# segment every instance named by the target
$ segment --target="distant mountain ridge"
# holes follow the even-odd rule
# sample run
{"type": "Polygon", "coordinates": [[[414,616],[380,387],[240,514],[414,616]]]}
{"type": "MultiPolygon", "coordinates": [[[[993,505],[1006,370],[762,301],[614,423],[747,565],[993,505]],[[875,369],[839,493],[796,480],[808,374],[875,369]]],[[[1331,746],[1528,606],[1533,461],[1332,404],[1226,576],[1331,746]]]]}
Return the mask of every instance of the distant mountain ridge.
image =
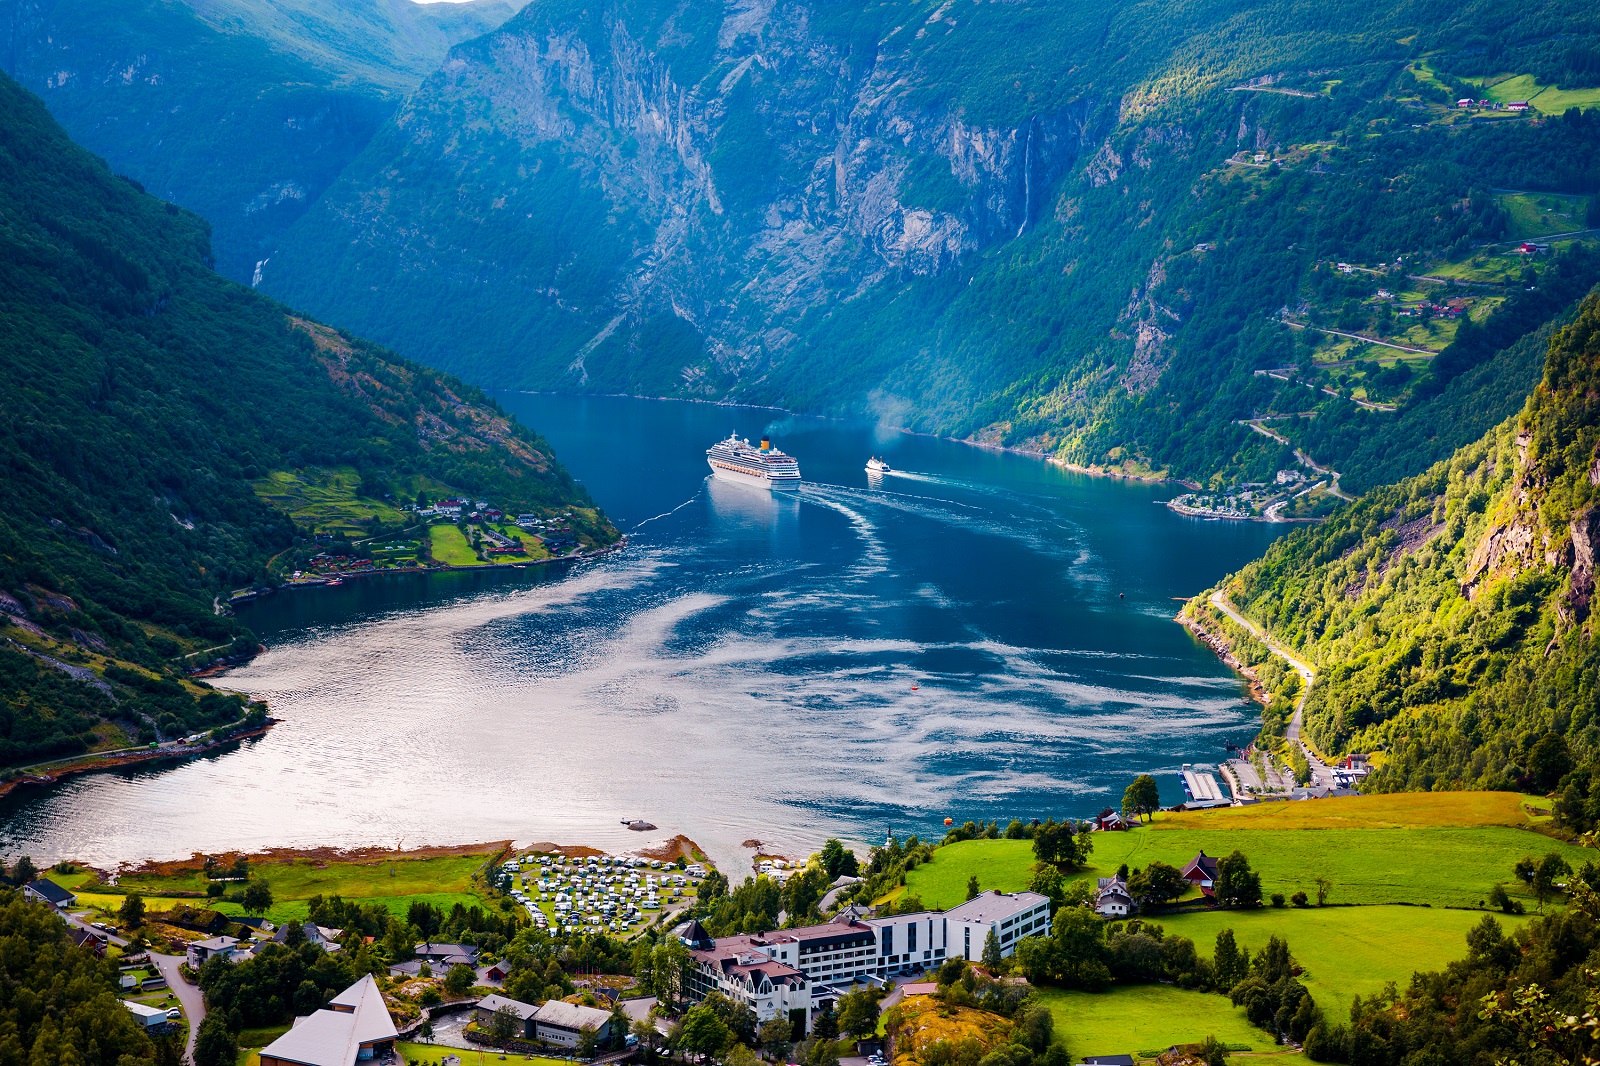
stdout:
{"type": "MultiPolygon", "coordinates": [[[[1600,34],[1594,12],[1557,0],[1509,13],[1490,6],[1237,4],[1223,0],[1164,5],[795,1],[682,8],[640,0],[584,4],[533,4],[493,33],[457,47],[291,232],[261,275],[264,289],[472,379],[533,387],[753,400],[1022,447],[1085,466],[1204,479],[1259,480],[1294,460],[1270,439],[1235,424],[1262,412],[1303,409],[1301,394],[1253,371],[1294,362],[1303,345],[1277,312],[1298,306],[1317,266],[1456,254],[1507,232],[1491,188],[1600,189],[1596,122],[1450,125],[1444,83],[1412,68],[1470,52],[1477,27],[1492,21],[1507,40],[1537,38],[1554,19],[1576,36],[1600,34]]],[[[1343,429],[1354,440],[1384,431],[1381,418],[1343,429]]]]}
{"type": "MultiPolygon", "coordinates": [[[[1600,654],[1596,647],[1596,554],[1600,544],[1600,291],[1550,340],[1542,379],[1519,413],[1425,473],[1376,490],[1321,527],[1290,534],[1220,586],[1238,608],[1317,668],[1317,678],[1306,704],[1307,733],[1327,753],[1379,752],[1371,786],[1380,789],[1491,788],[1555,789],[1575,763],[1593,764],[1600,751],[1600,654]]],[[[1584,810],[1581,793],[1563,817],[1581,829],[1600,818],[1600,808],[1584,810]]],[[[1225,631],[1202,595],[1187,608],[1212,615],[1212,632],[1225,631]]]]}
{"type": "Polygon", "coordinates": [[[45,100],[71,135],[156,194],[198,212],[212,224],[219,269],[236,280],[250,282],[257,263],[270,256],[279,236],[331,183],[416,84],[436,67],[450,46],[492,29],[518,9],[519,0],[479,0],[425,5],[395,0],[0,0],[0,66],[45,100]]]}
{"type": "Polygon", "coordinates": [[[0,512],[0,767],[111,745],[213,728],[241,717],[241,701],[188,681],[186,669],[256,648],[253,635],[217,605],[230,591],[272,579],[273,564],[289,553],[315,554],[309,533],[259,495],[256,482],[273,475],[339,468],[361,478],[358,500],[371,508],[406,485],[491,499],[503,509],[571,517],[573,534],[590,547],[612,543],[618,535],[541,440],[474,388],[307,319],[211,271],[205,222],[140,191],[70,140],[36,98],[0,74],[0,409],[0,473],[7,504],[0,512]]]}

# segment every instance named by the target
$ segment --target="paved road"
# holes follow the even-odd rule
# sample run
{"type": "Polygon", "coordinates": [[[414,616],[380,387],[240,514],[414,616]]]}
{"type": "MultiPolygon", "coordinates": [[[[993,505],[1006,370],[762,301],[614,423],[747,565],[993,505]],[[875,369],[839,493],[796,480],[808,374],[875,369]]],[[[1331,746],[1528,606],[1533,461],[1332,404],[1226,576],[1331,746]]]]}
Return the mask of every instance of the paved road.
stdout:
{"type": "Polygon", "coordinates": [[[1248,631],[1259,640],[1273,653],[1285,661],[1301,676],[1303,683],[1286,736],[1290,742],[1299,745],[1311,768],[1313,784],[1320,787],[1335,787],[1336,783],[1331,770],[1309,747],[1302,738],[1303,712],[1315,675],[1313,668],[1296,658],[1280,646],[1257,625],[1237,611],[1227,599],[1224,593],[1219,590],[1210,596],[1210,603],[1248,631]]]}
{"type": "Polygon", "coordinates": [[[64,912],[59,912],[64,921],[71,926],[86,929],[101,937],[106,938],[111,944],[124,948],[128,947],[128,942],[125,938],[108,934],[105,930],[95,929],[87,916],[88,912],[80,914],[73,914],[64,912]]]}
{"type": "Polygon", "coordinates": [[[151,960],[158,968],[182,1006],[188,1021],[189,1033],[184,1054],[185,1061],[192,1063],[198,1027],[206,1015],[202,994],[198,987],[185,981],[179,971],[179,966],[184,960],[183,956],[162,955],[150,952],[151,960]]]}

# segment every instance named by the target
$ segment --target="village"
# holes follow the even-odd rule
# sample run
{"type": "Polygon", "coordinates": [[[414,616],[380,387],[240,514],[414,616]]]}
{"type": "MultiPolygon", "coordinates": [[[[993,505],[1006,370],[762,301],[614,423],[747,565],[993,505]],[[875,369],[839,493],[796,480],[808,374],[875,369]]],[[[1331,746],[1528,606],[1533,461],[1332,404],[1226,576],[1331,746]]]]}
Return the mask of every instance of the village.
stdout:
{"type": "Polygon", "coordinates": [[[1305,1037],[1253,1022],[1188,978],[1165,985],[1117,960],[1132,936],[1229,937],[1260,946],[1270,930],[1307,963],[1306,987],[1336,1011],[1339,996],[1373,989],[1401,966],[1440,964],[1454,957],[1474,910],[1511,915],[1550,897],[1517,857],[1542,846],[1575,870],[1583,850],[1533,832],[1549,824],[1536,799],[1505,794],[1358,796],[1352,789],[1372,768],[1364,757],[1323,766],[1303,785],[1283,760],[1247,752],[1216,770],[1186,765],[1177,776],[1183,800],[1163,808],[1148,777],[1134,781],[1119,806],[1082,821],[945,824],[945,838],[933,844],[890,838],[863,863],[836,842],[802,861],[758,853],[738,890],[687,840],[667,853],[611,854],[588,848],[463,848],[404,853],[228,855],[102,873],[71,862],[25,876],[23,895],[60,915],[73,942],[111,962],[125,1007],[149,1033],[196,1045],[209,1011],[237,975],[271,973],[288,954],[329,961],[327,990],[295,996],[292,1020],[248,1025],[236,1035],[235,1066],[354,1066],[355,1062],[465,1063],[512,1055],[545,1063],[655,1061],[664,1053],[748,1066],[762,1058],[811,1066],[938,1066],[930,1041],[970,1039],[1000,1047],[1029,1025],[1047,1029],[1033,1061],[1065,1066],[1156,1060],[1178,1064],[1209,1036],[1288,1066],[1305,1037]],[[1335,949],[1337,928],[1359,939],[1405,929],[1426,937],[1427,950],[1406,960],[1335,949]],[[1079,987],[1060,951],[1106,952],[1109,985],[1079,987]],[[1429,878],[1443,854],[1434,827],[1452,825],[1460,868],[1450,879],[1429,878]],[[733,917],[765,892],[772,902],[809,900],[805,914],[733,917]],[[1117,1010],[1155,996],[1164,1008],[1138,1022],[1117,1010]],[[1385,859],[1368,876],[1365,856],[1385,859]]]}

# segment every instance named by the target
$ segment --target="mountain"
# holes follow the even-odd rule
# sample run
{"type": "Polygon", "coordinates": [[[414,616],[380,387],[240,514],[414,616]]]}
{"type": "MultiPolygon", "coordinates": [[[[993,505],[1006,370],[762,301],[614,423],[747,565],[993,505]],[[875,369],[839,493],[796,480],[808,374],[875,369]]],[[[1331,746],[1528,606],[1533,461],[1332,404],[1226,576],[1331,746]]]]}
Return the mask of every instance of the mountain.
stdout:
{"type": "MultiPolygon", "coordinates": [[[[1584,230],[1600,180],[1600,98],[1587,57],[1600,39],[1600,16],[1591,5],[1549,0],[1526,5],[1188,0],[1178,3],[945,0],[733,0],[691,8],[648,0],[539,0],[492,33],[457,46],[295,225],[260,275],[265,291],[472,380],[514,386],[738,399],[849,416],[1036,451],[1082,466],[1223,483],[1267,479],[1311,441],[1342,461],[1401,422],[1389,408],[1425,402],[1568,309],[1575,293],[1532,316],[1501,311],[1564,270],[1592,284],[1594,265],[1562,258],[1570,238],[1531,258],[1509,255],[1519,236],[1584,230]],[[1510,111],[1497,102],[1525,89],[1538,106],[1510,111]],[[1276,437],[1239,423],[1278,418],[1276,437]]],[[[1472,406],[1443,439],[1400,426],[1404,475],[1479,435],[1509,412],[1488,402],[1472,406]]],[[[1501,361],[1484,394],[1520,397],[1533,382],[1517,360],[1501,361]]],[[[1375,455],[1370,478],[1396,475],[1375,455]]]]}
{"type": "Polygon", "coordinates": [[[280,234],[318,197],[451,46],[491,30],[517,10],[517,0],[491,0],[423,5],[399,0],[0,0],[0,66],[45,100],[70,135],[160,196],[197,212],[212,223],[219,270],[248,283],[258,262],[269,257],[280,234]]]}
{"type": "Polygon", "coordinates": [[[232,722],[243,713],[240,700],[188,680],[185,668],[256,647],[250,632],[214,604],[232,590],[251,585],[317,551],[309,534],[262,487],[283,482],[321,483],[343,472],[351,481],[344,502],[374,525],[392,495],[472,493],[508,510],[570,515],[575,538],[591,546],[613,542],[617,534],[539,439],[472,387],[311,321],[211,271],[205,222],[138,189],[69,139],[37,98],[0,74],[0,410],[0,479],[7,488],[0,535],[0,766],[232,722]]]}
{"type": "MultiPolygon", "coordinates": [[[[1575,764],[1593,765],[1597,748],[1596,696],[1600,654],[1596,647],[1596,548],[1600,543],[1600,294],[1597,290],[1550,339],[1541,379],[1518,413],[1420,475],[1373,491],[1324,525],[1288,535],[1219,587],[1239,610],[1316,668],[1317,678],[1306,701],[1305,726],[1311,739],[1326,752],[1379,751],[1370,786],[1378,789],[1489,788],[1556,789],[1575,764]]],[[[1600,791],[1583,772],[1569,779],[1563,819],[1586,830],[1600,818],[1600,791]]],[[[1185,609],[1204,615],[1212,633],[1234,631],[1201,596],[1185,609]]]]}

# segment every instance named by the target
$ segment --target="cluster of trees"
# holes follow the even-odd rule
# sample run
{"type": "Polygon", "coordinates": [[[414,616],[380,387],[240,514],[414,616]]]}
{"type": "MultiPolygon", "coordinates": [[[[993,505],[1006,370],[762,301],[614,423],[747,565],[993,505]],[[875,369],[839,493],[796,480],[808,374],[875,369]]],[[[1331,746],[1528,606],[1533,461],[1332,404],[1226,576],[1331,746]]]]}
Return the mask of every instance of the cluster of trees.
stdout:
{"type": "Polygon", "coordinates": [[[151,1039],[114,995],[117,975],[116,965],[72,944],[68,928],[49,907],[23,900],[18,892],[0,889],[0,939],[7,947],[0,955],[0,980],[9,991],[0,1003],[0,1056],[17,1063],[113,1063],[119,1066],[178,1066],[183,1049],[181,1039],[166,1037],[151,1039]]]}
{"type": "MultiPolygon", "coordinates": [[[[1031,998],[1029,989],[1014,982],[1000,981],[967,965],[963,959],[949,959],[937,972],[937,988],[933,996],[942,1011],[962,1007],[980,1009],[1010,1020],[1012,1025],[999,1042],[985,1044],[974,1038],[959,1041],[919,1039],[903,1005],[896,1005],[883,1013],[884,1032],[897,1042],[897,1048],[915,1048],[914,1058],[924,1066],[1066,1066],[1071,1060],[1063,1046],[1054,1042],[1054,1019],[1049,1009],[1031,998]]],[[[865,1025],[845,1028],[853,1035],[864,1035],[872,1030],[865,1025]]],[[[875,1026],[878,1013],[874,1004],[869,1020],[863,1012],[863,1020],[875,1026]]]]}

